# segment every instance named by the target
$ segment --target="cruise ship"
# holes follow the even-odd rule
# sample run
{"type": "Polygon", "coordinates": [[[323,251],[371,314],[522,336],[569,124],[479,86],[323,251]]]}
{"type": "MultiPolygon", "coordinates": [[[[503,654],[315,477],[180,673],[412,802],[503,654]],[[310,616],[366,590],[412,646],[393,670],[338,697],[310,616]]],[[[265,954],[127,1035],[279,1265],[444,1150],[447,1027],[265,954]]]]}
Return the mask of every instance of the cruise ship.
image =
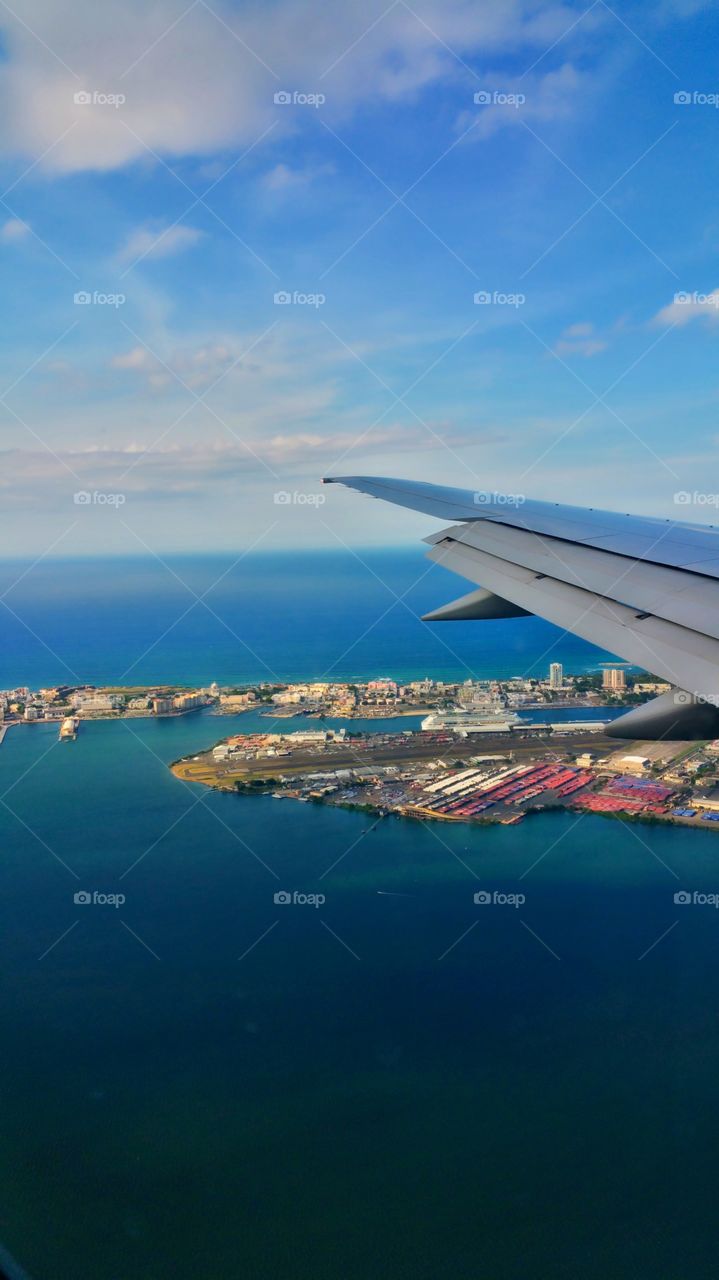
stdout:
{"type": "Polygon", "coordinates": [[[71,716],[64,719],[60,727],[59,736],[60,740],[73,740],[77,737],[77,733],[79,725],[79,718],[71,716]]]}
{"type": "Polygon", "coordinates": [[[483,709],[471,709],[432,713],[422,720],[421,726],[422,730],[437,731],[446,730],[461,734],[494,733],[510,732],[513,728],[522,724],[520,717],[514,712],[498,707],[483,709]]]}

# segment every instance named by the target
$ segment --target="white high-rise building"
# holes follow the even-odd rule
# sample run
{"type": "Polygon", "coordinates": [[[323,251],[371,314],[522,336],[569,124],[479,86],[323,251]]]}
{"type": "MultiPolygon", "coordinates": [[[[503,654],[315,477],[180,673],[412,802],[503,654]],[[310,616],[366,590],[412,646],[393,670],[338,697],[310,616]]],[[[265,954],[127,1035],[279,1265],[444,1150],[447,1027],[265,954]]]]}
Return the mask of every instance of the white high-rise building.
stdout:
{"type": "Polygon", "coordinates": [[[557,690],[563,688],[563,667],[561,663],[554,663],[550,664],[549,673],[549,683],[550,689],[557,690]]]}

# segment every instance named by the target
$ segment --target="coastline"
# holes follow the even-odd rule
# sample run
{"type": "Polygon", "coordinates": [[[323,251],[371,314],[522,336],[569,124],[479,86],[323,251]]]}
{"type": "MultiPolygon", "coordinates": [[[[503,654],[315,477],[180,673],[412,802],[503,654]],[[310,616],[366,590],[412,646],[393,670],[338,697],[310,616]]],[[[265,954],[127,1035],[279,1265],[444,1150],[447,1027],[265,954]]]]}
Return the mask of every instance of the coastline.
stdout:
{"type": "Polygon", "coordinates": [[[662,776],[687,756],[686,744],[673,744],[664,763],[642,777],[627,775],[624,763],[635,760],[640,743],[624,747],[588,726],[584,732],[455,736],[426,732],[366,733],[343,739],[329,731],[324,742],[321,734],[237,734],[211,748],[171,761],[169,769],[180,781],[242,796],[259,795],[363,812],[374,816],[477,825],[514,825],[538,813],[561,811],[578,816],[596,814],[627,822],[707,828],[718,826],[710,805],[694,799],[690,778],[670,784],[662,776]]]}
{"type": "MultiPolygon", "coordinates": [[[[280,789],[280,779],[256,780],[240,787],[236,782],[213,781],[184,770],[185,759],[171,763],[169,767],[174,776],[186,784],[193,783],[226,794],[234,794],[241,798],[269,796],[275,799],[293,800],[297,803],[311,803],[328,808],[340,809],[373,815],[377,820],[394,817],[406,821],[447,823],[455,825],[462,824],[470,827],[515,825],[535,816],[561,812],[568,815],[585,816],[582,810],[570,804],[564,805],[559,803],[528,806],[510,818],[486,815],[469,817],[445,815],[415,807],[388,809],[381,804],[365,800],[354,802],[318,795],[307,798],[289,786],[280,789]]],[[[719,824],[711,822],[701,823],[695,819],[683,818],[672,814],[644,813],[625,809],[611,812],[601,811],[586,812],[586,816],[598,817],[626,823],[633,823],[719,831],[719,824]]]]}

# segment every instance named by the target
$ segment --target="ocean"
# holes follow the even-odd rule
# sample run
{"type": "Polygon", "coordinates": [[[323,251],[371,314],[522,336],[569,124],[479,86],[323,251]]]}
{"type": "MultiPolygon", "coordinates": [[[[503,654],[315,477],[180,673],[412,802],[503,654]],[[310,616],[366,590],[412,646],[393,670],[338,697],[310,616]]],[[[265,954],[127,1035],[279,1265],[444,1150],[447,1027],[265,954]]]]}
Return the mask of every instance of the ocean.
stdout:
{"type": "Polygon", "coordinates": [[[45,559],[36,564],[0,561],[0,688],[18,685],[45,686],[66,682],[226,684],[265,680],[360,679],[386,673],[404,681],[429,674],[446,681],[528,673],[546,675],[550,661],[562,661],[569,672],[592,671],[607,654],[535,617],[482,623],[424,624],[420,615],[471,590],[468,582],[427,561],[419,550],[395,552],[362,551],[359,558],[347,552],[222,556],[95,559],[45,559]]]}
{"type": "MultiPolygon", "coordinates": [[[[718,911],[709,904],[676,905],[675,892],[719,890],[717,835],[563,814],[544,814],[511,829],[429,825],[264,797],[221,795],[179,782],[167,763],[249,724],[249,718],[195,714],[177,719],[86,723],[75,742],[58,743],[56,725],[13,726],[0,747],[0,1008],[4,1027],[0,1239],[36,1280],[157,1280],[251,1276],[257,1280],[432,1280],[463,1277],[611,1280],[715,1275],[715,1213],[718,911]],[[473,902],[478,890],[500,897],[486,905],[473,902]]],[[[134,648],[158,635],[180,597],[146,565],[112,567],[124,604],[114,603],[108,569],[78,561],[12,605],[85,678],[115,679],[134,648]],[[105,582],[103,598],[82,594],[105,582]]],[[[321,603],[329,569],[278,569],[261,619],[259,569],[231,616],[286,675],[317,674],[323,660],[368,623],[370,587],[334,581],[330,606],[321,603]]],[[[191,633],[166,637],[145,661],[157,680],[237,679],[246,655],[207,620],[198,608],[191,633]]],[[[432,673],[454,669],[402,607],[354,657],[355,672],[432,673]]],[[[13,631],[3,636],[4,684],[49,679],[52,658],[13,631]]],[[[492,625],[498,646],[478,634],[482,668],[532,655],[512,635],[518,623],[492,625]]],[[[477,626],[451,646],[479,664],[477,626]]]]}

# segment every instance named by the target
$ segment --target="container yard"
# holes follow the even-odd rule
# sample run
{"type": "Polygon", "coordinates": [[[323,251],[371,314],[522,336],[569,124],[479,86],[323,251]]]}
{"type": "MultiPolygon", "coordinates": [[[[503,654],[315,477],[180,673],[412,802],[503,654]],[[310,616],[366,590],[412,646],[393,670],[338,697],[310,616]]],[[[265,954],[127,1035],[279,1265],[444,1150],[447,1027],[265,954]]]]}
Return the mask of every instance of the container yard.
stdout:
{"type": "MultiPolygon", "coordinates": [[[[539,801],[562,800],[588,786],[595,779],[592,772],[557,762],[543,763],[532,765],[518,765],[496,771],[467,770],[446,780],[442,779],[427,786],[411,808],[415,813],[448,820],[464,820],[478,817],[497,806],[502,807],[526,805],[539,801]]],[[[523,815],[515,813],[514,817],[519,818],[523,815]]]]}
{"type": "Polygon", "coordinates": [[[171,767],[183,780],[245,795],[263,794],[362,809],[369,812],[445,822],[519,823],[529,814],[548,808],[565,808],[574,812],[679,823],[719,831],[719,743],[637,743],[628,751],[616,752],[616,745],[599,734],[580,742],[570,736],[491,743],[492,753],[487,752],[488,739],[426,730],[353,734],[328,727],[295,732],[234,734],[210,750],[176,762],[171,767]]]}
{"type": "Polygon", "coordinates": [[[601,792],[586,794],[573,800],[573,805],[591,812],[604,813],[620,812],[654,814],[667,814],[669,806],[669,802],[675,793],[673,789],[650,778],[635,777],[630,775],[624,775],[612,779],[601,792]]]}

